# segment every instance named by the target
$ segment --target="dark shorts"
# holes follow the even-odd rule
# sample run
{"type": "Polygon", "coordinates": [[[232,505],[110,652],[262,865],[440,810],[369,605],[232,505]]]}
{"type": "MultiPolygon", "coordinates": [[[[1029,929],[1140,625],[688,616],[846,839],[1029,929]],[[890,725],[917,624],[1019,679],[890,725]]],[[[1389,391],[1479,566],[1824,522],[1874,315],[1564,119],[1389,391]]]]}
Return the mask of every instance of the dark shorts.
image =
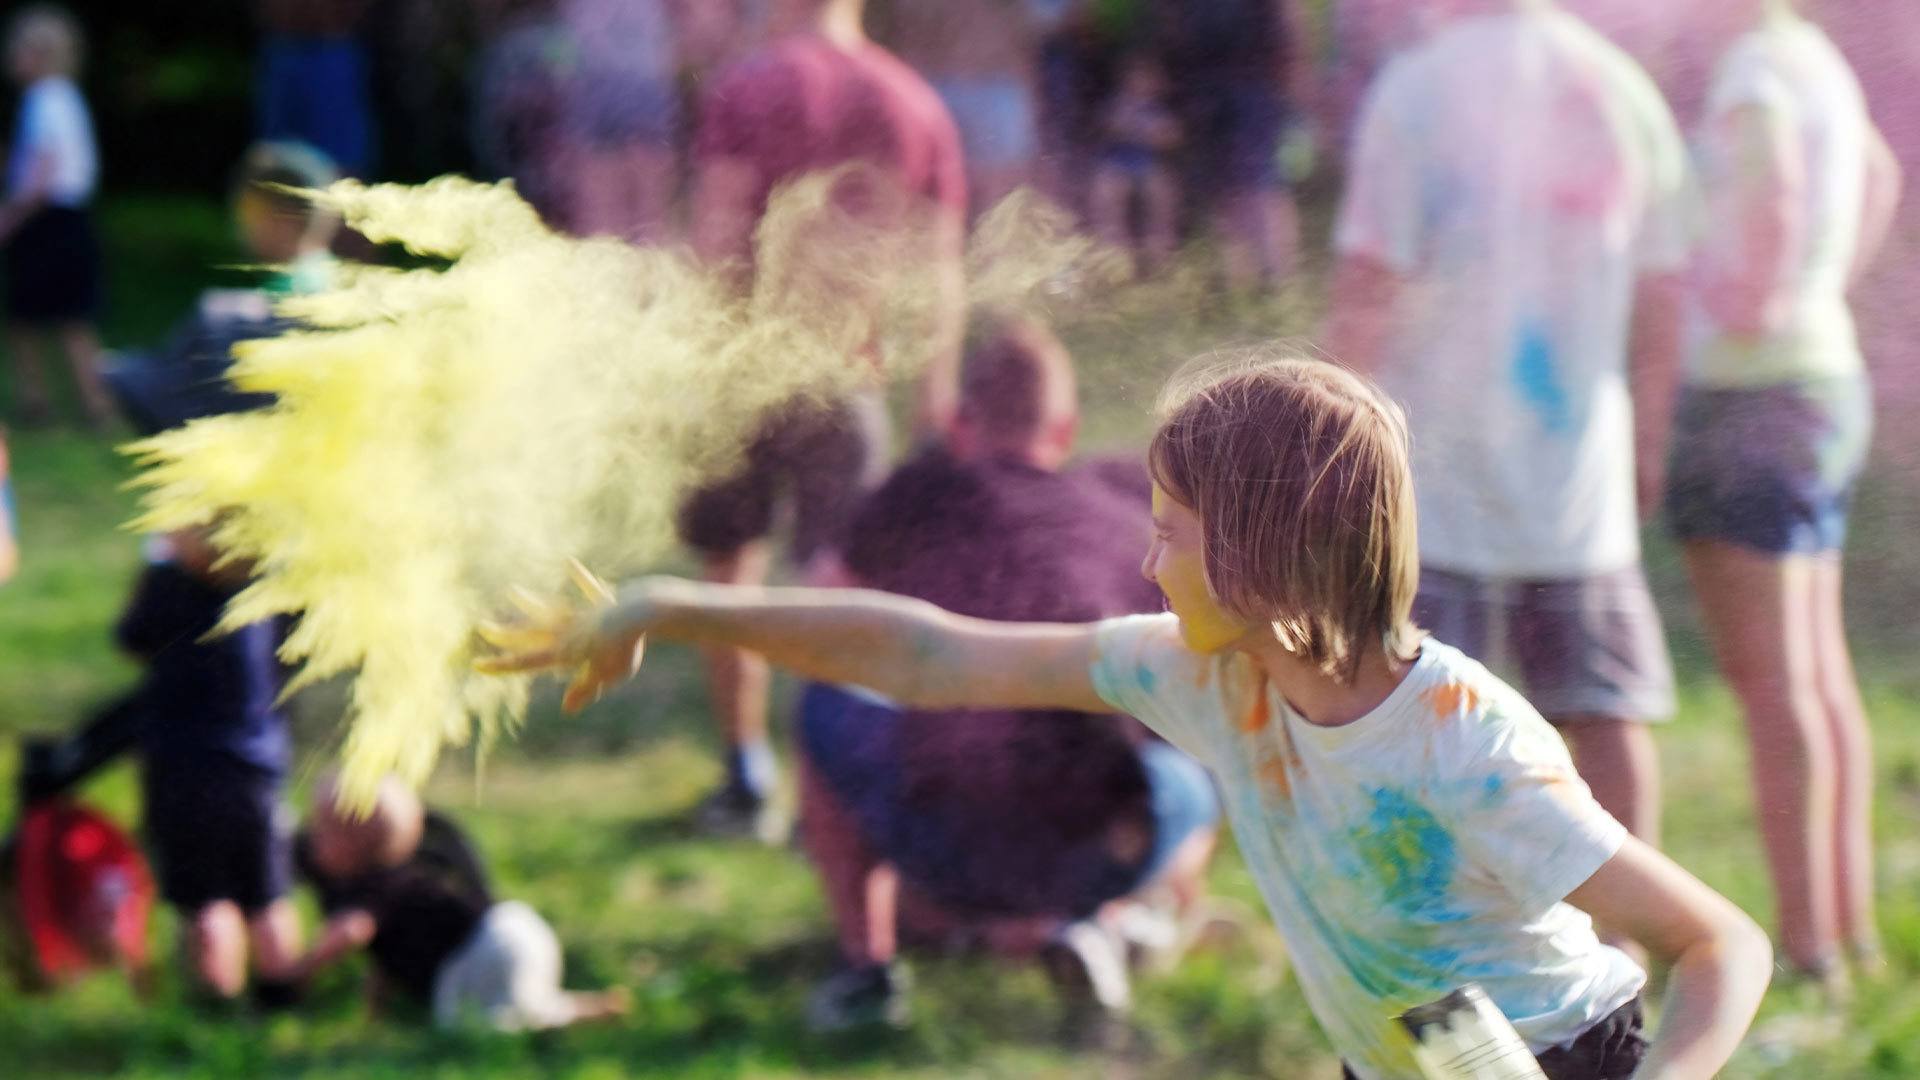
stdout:
{"type": "Polygon", "coordinates": [[[1138,753],[1148,790],[1152,839],[1139,859],[1120,863],[1097,838],[1050,854],[1046,881],[994,882],[995,898],[987,900],[978,879],[993,875],[991,831],[964,814],[907,807],[899,739],[901,712],[897,706],[858,691],[813,683],[805,690],[800,707],[798,742],[807,765],[848,812],[871,849],[927,894],[960,908],[987,908],[1003,914],[1062,914],[1073,918],[1088,915],[1110,900],[1129,895],[1159,875],[1185,840],[1217,823],[1220,809],[1209,776],[1192,759],[1164,743],[1144,743],[1138,753]],[[1007,898],[1017,893],[1020,907],[1014,908],[1007,898]]]}
{"type": "Polygon", "coordinates": [[[102,293],[100,252],[89,214],[83,209],[47,205],[29,217],[6,244],[5,255],[7,316],[12,322],[30,325],[52,325],[90,321],[98,315],[102,293]]]}
{"type": "Polygon", "coordinates": [[[1251,192],[1284,190],[1288,181],[1279,164],[1279,153],[1290,110],[1279,89],[1264,79],[1231,79],[1192,86],[1183,96],[1179,112],[1185,126],[1193,190],[1219,195],[1233,195],[1251,192]]]}
{"type": "MultiPolygon", "coordinates": [[[[1549,1080],[1629,1080],[1639,1068],[1648,1048],[1640,999],[1636,998],[1590,1028],[1567,1047],[1557,1047],[1537,1055],[1537,1061],[1549,1080]]],[[[1357,1080],[1356,1073],[1344,1070],[1345,1080],[1357,1080]]]]}
{"type": "Polygon", "coordinates": [[[1668,718],[1674,709],[1673,675],[1660,620],[1640,567],[1582,578],[1537,581],[1492,579],[1423,567],[1414,620],[1440,640],[1495,668],[1515,668],[1523,694],[1546,718],[1556,722],[1580,717],[1651,721],[1668,718]]]}
{"type": "Polygon", "coordinates": [[[250,916],[288,893],[292,875],[292,822],[282,799],[284,782],[280,776],[237,765],[157,766],[150,761],[144,784],[144,833],[154,859],[163,899],[183,912],[193,912],[217,900],[230,900],[250,916]]]}
{"type": "Polygon", "coordinates": [[[1871,392],[1864,375],[1749,389],[1686,389],[1678,405],[1664,514],[1677,539],[1724,541],[1772,555],[1819,554],[1837,551],[1844,545],[1849,507],[1871,436],[1871,392]]]}
{"type": "Polygon", "coordinates": [[[841,546],[848,523],[882,463],[886,436],[885,409],[877,399],[861,397],[831,402],[797,401],[780,408],[765,421],[747,450],[744,463],[735,474],[696,491],[682,507],[679,524],[683,541],[704,555],[729,554],[776,531],[784,508],[792,520],[792,554],[796,564],[841,546]]]}

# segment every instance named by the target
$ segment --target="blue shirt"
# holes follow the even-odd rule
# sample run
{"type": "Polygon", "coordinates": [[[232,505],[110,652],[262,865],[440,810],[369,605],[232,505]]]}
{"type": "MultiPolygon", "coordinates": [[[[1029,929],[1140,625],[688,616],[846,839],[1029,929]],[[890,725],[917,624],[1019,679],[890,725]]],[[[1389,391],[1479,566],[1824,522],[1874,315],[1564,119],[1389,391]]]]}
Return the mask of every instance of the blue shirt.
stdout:
{"type": "Polygon", "coordinates": [[[147,675],[140,692],[150,716],[140,739],[148,769],[182,768],[198,772],[217,762],[235,763],[275,775],[285,774],[291,754],[287,721],[276,703],[285,678],[276,654],[282,630],[277,621],[258,622],[209,639],[231,594],[168,562],[147,565],[116,631],[122,646],[147,661],[147,675]]]}

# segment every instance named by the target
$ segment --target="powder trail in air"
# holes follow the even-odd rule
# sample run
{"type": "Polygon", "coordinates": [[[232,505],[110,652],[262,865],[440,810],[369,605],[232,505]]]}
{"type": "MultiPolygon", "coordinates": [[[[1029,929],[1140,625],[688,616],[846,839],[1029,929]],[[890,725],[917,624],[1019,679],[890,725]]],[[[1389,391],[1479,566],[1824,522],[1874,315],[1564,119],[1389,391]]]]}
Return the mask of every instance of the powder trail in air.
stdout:
{"type": "MultiPolygon", "coordinates": [[[[255,564],[255,579],[228,607],[227,627],[278,614],[298,614],[283,655],[297,666],[294,688],[342,673],[351,676],[344,760],[347,795],[364,798],[385,773],[423,781],[442,748],[492,736],[525,712],[528,681],[473,674],[473,629],[507,586],[559,590],[569,556],[616,576],[644,568],[671,544],[674,511],[690,487],[734,465],[765,410],[797,395],[831,395],[915,372],[933,335],[937,230],[903,213],[876,229],[835,209],[840,173],[802,180],[778,194],[756,237],[752,290],[677,251],[566,237],[547,229],[510,187],[445,178],[420,186],[339,184],[318,196],[374,242],[399,244],[435,265],[413,269],[351,267],[334,290],[284,302],[304,328],[237,348],[231,378],[244,389],[274,394],[275,403],[256,412],[205,419],[134,445],[146,493],[141,530],[210,525],[223,552],[255,564]]],[[[972,306],[1019,307],[1101,274],[1112,261],[1074,236],[1062,215],[1020,198],[984,218],[965,259],[972,306]]]]}

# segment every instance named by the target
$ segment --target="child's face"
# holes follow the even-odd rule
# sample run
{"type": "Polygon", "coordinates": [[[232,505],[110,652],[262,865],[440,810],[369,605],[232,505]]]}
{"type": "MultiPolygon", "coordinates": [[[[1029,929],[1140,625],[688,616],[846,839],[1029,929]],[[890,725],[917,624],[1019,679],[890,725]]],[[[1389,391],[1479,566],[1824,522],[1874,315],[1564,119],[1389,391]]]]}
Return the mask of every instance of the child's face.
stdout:
{"type": "Polygon", "coordinates": [[[1219,606],[1207,584],[1204,565],[1204,546],[1201,524],[1194,512],[1167,495],[1156,485],[1153,490],[1154,536],[1141,570],[1144,576],[1160,588],[1172,612],[1178,616],[1183,642],[1197,653],[1220,652],[1246,637],[1249,627],[1219,606]]]}
{"type": "Polygon", "coordinates": [[[268,198],[254,191],[243,191],[236,200],[235,215],[240,240],[250,254],[269,264],[280,264],[294,261],[300,254],[305,232],[305,222],[279,208],[268,198]]]}

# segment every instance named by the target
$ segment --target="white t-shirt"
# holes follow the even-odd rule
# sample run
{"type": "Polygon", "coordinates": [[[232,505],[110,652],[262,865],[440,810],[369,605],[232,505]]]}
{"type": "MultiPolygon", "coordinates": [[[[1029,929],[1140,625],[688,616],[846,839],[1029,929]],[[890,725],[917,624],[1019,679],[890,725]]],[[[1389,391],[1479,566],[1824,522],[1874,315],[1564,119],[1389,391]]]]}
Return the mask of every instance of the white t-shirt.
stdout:
{"type": "Polygon", "coordinates": [[[1405,281],[1379,378],[1410,413],[1423,562],[1441,568],[1490,576],[1560,578],[1618,571],[1639,559],[1627,349],[1634,284],[1645,271],[1679,269],[1685,257],[1685,147],[1653,82],[1623,53],[1574,17],[1539,2],[1506,13],[1458,19],[1390,64],[1371,89],[1360,122],[1335,244],[1342,253],[1376,257],[1405,281]]]}
{"type": "Polygon", "coordinates": [[[1695,148],[1708,214],[1703,221],[1695,257],[1710,263],[1742,263],[1737,223],[1715,220],[1713,191],[1739,181],[1739,153],[1728,137],[1724,119],[1736,110],[1755,109],[1760,121],[1779,126],[1797,146],[1804,169],[1803,232],[1796,245],[1798,255],[1782,268],[1782,283],[1796,299],[1778,331],[1759,338],[1731,336],[1718,328],[1704,311],[1695,312],[1695,341],[1689,375],[1694,383],[1718,386],[1753,386],[1856,373],[1864,366],[1846,294],[1860,239],[1872,125],[1856,75],[1826,34],[1805,19],[1785,16],[1741,37],[1720,60],[1695,148]]]}
{"type": "Polygon", "coordinates": [[[1239,847],[1289,950],[1305,995],[1336,1050],[1363,1080],[1419,1078],[1395,1018],[1410,1007],[1434,1001],[1470,982],[1480,984],[1536,1052],[1569,1042],[1638,994],[1646,976],[1625,954],[1598,942],[1589,917],[1562,901],[1618,851],[1626,830],[1593,800],[1556,732],[1512,690],[1454,648],[1430,640],[1400,686],[1374,711],[1342,727],[1317,727],[1300,718],[1240,654],[1199,655],[1184,648],[1172,614],[1113,619],[1099,625],[1092,682],[1105,702],[1134,716],[1207,767],[1217,779],[1239,847]]]}
{"type": "Polygon", "coordinates": [[[97,151],[89,111],[79,90],[69,78],[54,76],[35,81],[23,94],[8,170],[8,195],[18,197],[29,188],[35,167],[48,167],[46,201],[58,206],[82,207],[92,198],[97,181],[97,151]]]}

